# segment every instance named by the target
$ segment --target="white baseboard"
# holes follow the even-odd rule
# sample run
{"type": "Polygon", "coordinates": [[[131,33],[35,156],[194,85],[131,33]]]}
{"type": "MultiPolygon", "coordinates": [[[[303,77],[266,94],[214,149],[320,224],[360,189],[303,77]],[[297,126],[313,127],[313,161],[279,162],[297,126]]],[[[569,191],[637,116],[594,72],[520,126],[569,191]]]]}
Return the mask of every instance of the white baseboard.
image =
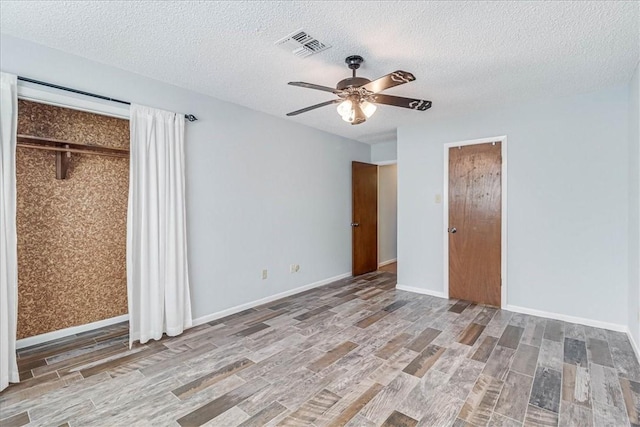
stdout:
{"type": "Polygon", "coordinates": [[[318,287],[346,278],[351,276],[351,271],[340,275],[325,279],[306,285],[280,293],[233,307],[214,313],[193,319],[193,326],[197,326],[211,321],[237,313],[247,309],[262,305],[279,299],[293,295],[318,287]]]}
{"type": "Polygon", "coordinates": [[[507,305],[502,309],[514,312],[531,315],[578,324],[615,331],[628,333],[628,329],[626,325],[611,323],[573,316],[545,311],[534,309],[511,305],[507,305]]]}
{"type": "MultiPolygon", "coordinates": [[[[258,306],[337,281],[352,276],[349,272],[280,293],[233,307],[214,313],[194,319],[192,326],[196,326],[258,306]]],[[[637,357],[640,361],[640,349],[629,329],[626,325],[616,324],[533,309],[511,305],[507,305],[502,309],[515,312],[574,323],[626,333],[637,357]]],[[[18,340],[15,345],[17,349],[28,347],[72,335],[127,321],[129,316],[123,315],[112,318],[59,330],[18,340]]],[[[395,289],[442,298],[447,298],[443,292],[436,291],[397,284],[395,289]]],[[[387,264],[396,261],[391,259],[387,264]]]]}
{"type": "Polygon", "coordinates": [[[127,314],[119,316],[94,322],[88,324],[71,327],[21,339],[16,341],[16,348],[19,349],[36,345],[61,338],[92,330],[126,321],[130,318],[127,314]]]}
{"type": "MultiPolygon", "coordinates": [[[[514,312],[531,315],[578,324],[621,332],[627,333],[638,358],[640,361],[640,349],[631,335],[627,325],[604,322],[595,320],[572,316],[523,307],[511,305],[505,305],[502,309],[514,312]]],[[[441,298],[448,298],[445,294],[441,292],[397,284],[396,289],[404,291],[428,295],[441,298]]]]}
{"type": "Polygon", "coordinates": [[[640,349],[633,336],[630,329],[628,327],[626,332],[628,337],[636,356],[636,358],[640,363],[640,349]]]}
{"type": "MultiPolygon", "coordinates": [[[[350,272],[319,281],[277,294],[207,315],[193,320],[192,326],[196,326],[257,306],[318,287],[352,276],[350,272]]],[[[15,348],[19,349],[39,344],[80,333],[126,321],[129,319],[129,315],[124,315],[112,318],[59,330],[18,340],[15,348]]]]}
{"type": "Polygon", "coordinates": [[[410,292],[427,295],[436,297],[441,298],[447,298],[443,292],[441,292],[419,288],[401,285],[397,284],[395,289],[410,292]]]}
{"type": "Polygon", "coordinates": [[[393,258],[393,259],[388,260],[378,263],[378,267],[380,267],[397,262],[397,258],[393,258]]]}

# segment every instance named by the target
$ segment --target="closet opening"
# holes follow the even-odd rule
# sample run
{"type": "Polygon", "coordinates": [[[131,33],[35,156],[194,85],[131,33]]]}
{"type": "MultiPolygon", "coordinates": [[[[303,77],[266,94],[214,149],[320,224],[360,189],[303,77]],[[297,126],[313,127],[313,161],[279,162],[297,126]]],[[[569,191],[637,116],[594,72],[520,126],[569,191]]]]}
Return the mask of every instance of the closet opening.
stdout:
{"type": "Polygon", "coordinates": [[[16,151],[18,270],[18,325],[17,336],[19,340],[105,320],[127,316],[126,239],[127,204],[129,181],[129,120],[22,99],[18,104],[18,147],[16,151]]]}

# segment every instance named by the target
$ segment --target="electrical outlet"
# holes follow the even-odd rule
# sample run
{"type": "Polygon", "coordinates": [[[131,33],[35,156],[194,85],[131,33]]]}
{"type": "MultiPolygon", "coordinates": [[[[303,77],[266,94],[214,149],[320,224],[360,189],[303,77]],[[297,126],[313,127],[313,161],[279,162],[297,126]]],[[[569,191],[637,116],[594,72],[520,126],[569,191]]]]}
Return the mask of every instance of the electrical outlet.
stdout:
{"type": "Polygon", "coordinates": [[[267,279],[268,275],[268,271],[267,269],[263,269],[262,272],[262,276],[261,276],[263,280],[267,279]]]}
{"type": "Polygon", "coordinates": [[[291,264],[290,267],[290,273],[295,273],[299,271],[300,267],[298,264],[291,264]]]}

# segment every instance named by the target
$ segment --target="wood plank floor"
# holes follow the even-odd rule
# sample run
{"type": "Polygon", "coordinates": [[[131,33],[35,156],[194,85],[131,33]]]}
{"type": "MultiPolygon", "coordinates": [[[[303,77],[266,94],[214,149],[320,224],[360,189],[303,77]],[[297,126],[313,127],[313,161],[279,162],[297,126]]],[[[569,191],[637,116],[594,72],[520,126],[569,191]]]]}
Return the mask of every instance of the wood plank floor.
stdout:
{"type": "Polygon", "coordinates": [[[331,284],[193,328],[179,336],[127,349],[127,324],[117,325],[19,351],[19,365],[24,381],[0,393],[0,426],[36,425],[59,426],[420,426],[607,426],[640,425],[640,368],[626,335],[621,333],[508,312],[484,306],[397,291],[394,273],[380,271],[331,284]]]}
{"type": "Polygon", "coordinates": [[[395,262],[379,267],[378,270],[380,271],[384,271],[392,273],[397,274],[397,262],[395,262]]]}

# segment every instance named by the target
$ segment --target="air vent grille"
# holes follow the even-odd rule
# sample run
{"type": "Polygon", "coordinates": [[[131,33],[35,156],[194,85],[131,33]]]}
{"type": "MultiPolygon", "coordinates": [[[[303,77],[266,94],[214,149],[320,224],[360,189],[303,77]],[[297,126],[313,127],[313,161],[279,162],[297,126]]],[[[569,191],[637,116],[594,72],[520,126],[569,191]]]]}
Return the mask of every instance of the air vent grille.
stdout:
{"type": "Polygon", "coordinates": [[[321,42],[307,33],[302,28],[277,41],[275,44],[280,47],[288,51],[292,52],[293,55],[302,58],[307,57],[325,50],[331,47],[331,46],[321,42]]]}

